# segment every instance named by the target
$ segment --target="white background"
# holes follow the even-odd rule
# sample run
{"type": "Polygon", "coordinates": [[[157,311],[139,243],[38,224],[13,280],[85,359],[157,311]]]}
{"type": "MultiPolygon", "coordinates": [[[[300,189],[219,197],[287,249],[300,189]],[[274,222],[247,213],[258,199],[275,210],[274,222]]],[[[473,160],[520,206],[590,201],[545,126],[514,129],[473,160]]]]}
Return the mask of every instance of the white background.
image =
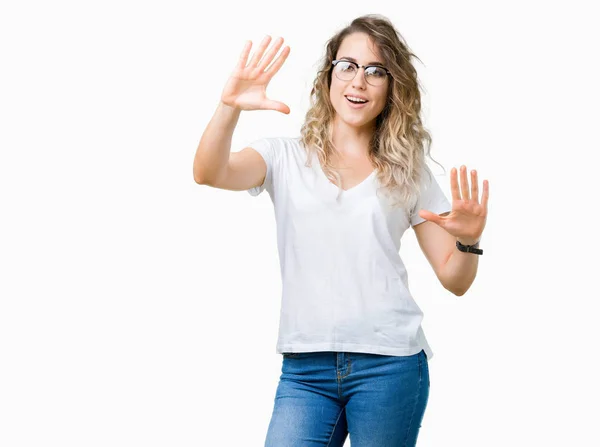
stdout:
{"type": "Polygon", "coordinates": [[[598,26],[590,8],[582,2],[492,2],[324,1],[280,2],[137,2],[124,0],[97,2],[5,2],[0,13],[0,299],[0,446],[259,446],[264,443],[281,366],[281,356],[275,353],[281,287],[272,203],[266,192],[259,196],[196,185],[191,172],[196,147],[247,38],[258,44],[264,35],[283,36],[292,53],[269,87],[269,96],[291,106],[290,116],[271,111],[243,112],[233,140],[233,152],[258,137],[297,136],[307,108],[311,84],[328,38],[360,14],[381,13],[391,19],[422,62],[414,61],[423,87],[423,119],[433,138],[432,154],[447,170],[431,163],[446,194],[450,197],[449,169],[465,164],[490,182],[489,216],[482,240],[478,278],[465,296],[456,297],[441,287],[409,229],[402,241],[401,254],[408,268],[411,291],[425,315],[423,327],[436,356],[430,361],[431,389],[418,446],[600,446],[597,424],[600,370],[596,367],[598,290],[597,181],[599,74],[597,66],[598,26]]]}

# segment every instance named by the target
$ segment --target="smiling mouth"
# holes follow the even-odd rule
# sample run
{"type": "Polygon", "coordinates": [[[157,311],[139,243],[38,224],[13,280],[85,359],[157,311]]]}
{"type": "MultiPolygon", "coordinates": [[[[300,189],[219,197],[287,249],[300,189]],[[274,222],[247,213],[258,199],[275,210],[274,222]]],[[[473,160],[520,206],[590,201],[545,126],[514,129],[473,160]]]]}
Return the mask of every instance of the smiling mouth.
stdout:
{"type": "Polygon", "coordinates": [[[368,100],[360,101],[355,101],[348,98],[348,96],[346,96],[347,101],[351,103],[356,105],[360,105],[368,103],[368,100]]]}

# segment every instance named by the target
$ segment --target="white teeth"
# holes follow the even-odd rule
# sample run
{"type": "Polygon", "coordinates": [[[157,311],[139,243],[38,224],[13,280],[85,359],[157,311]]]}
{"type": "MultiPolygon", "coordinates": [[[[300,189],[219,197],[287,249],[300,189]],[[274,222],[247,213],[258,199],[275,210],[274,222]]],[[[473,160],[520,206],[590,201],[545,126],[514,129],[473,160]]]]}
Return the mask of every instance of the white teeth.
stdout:
{"type": "Polygon", "coordinates": [[[368,101],[355,97],[349,96],[348,96],[347,97],[348,99],[352,101],[357,102],[364,103],[368,101]]]}

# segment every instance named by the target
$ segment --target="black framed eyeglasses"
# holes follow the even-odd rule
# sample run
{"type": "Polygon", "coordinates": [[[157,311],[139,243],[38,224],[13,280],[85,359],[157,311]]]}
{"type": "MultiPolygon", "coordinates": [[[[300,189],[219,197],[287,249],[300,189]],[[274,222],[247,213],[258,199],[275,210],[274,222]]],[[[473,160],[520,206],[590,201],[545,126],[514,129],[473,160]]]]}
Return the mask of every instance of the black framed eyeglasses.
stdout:
{"type": "Polygon", "coordinates": [[[334,60],[332,63],[334,72],[337,78],[344,81],[348,81],[353,80],[360,68],[364,68],[364,76],[367,83],[374,86],[380,86],[384,84],[387,76],[392,74],[386,68],[376,65],[370,65],[364,66],[348,60],[334,60]]]}

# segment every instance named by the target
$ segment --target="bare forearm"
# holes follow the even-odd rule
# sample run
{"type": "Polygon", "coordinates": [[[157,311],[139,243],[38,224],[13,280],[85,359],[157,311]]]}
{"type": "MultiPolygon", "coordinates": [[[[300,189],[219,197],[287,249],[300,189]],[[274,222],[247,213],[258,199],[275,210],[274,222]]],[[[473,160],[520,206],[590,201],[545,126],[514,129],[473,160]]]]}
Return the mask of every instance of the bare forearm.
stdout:
{"type": "Polygon", "coordinates": [[[211,120],[207,126],[201,138],[194,158],[193,169],[194,180],[198,183],[202,183],[218,176],[219,174],[227,165],[230,153],[233,133],[239,119],[241,110],[229,106],[220,102],[211,120]]]}
{"type": "MultiPolygon", "coordinates": [[[[473,283],[477,273],[479,257],[477,254],[463,252],[455,248],[444,266],[442,273],[443,280],[442,282],[445,288],[458,296],[464,295],[473,283]]],[[[466,241],[460,240],[461,244],[468,245],[472,244],[476,241],[466,241]]]]}

